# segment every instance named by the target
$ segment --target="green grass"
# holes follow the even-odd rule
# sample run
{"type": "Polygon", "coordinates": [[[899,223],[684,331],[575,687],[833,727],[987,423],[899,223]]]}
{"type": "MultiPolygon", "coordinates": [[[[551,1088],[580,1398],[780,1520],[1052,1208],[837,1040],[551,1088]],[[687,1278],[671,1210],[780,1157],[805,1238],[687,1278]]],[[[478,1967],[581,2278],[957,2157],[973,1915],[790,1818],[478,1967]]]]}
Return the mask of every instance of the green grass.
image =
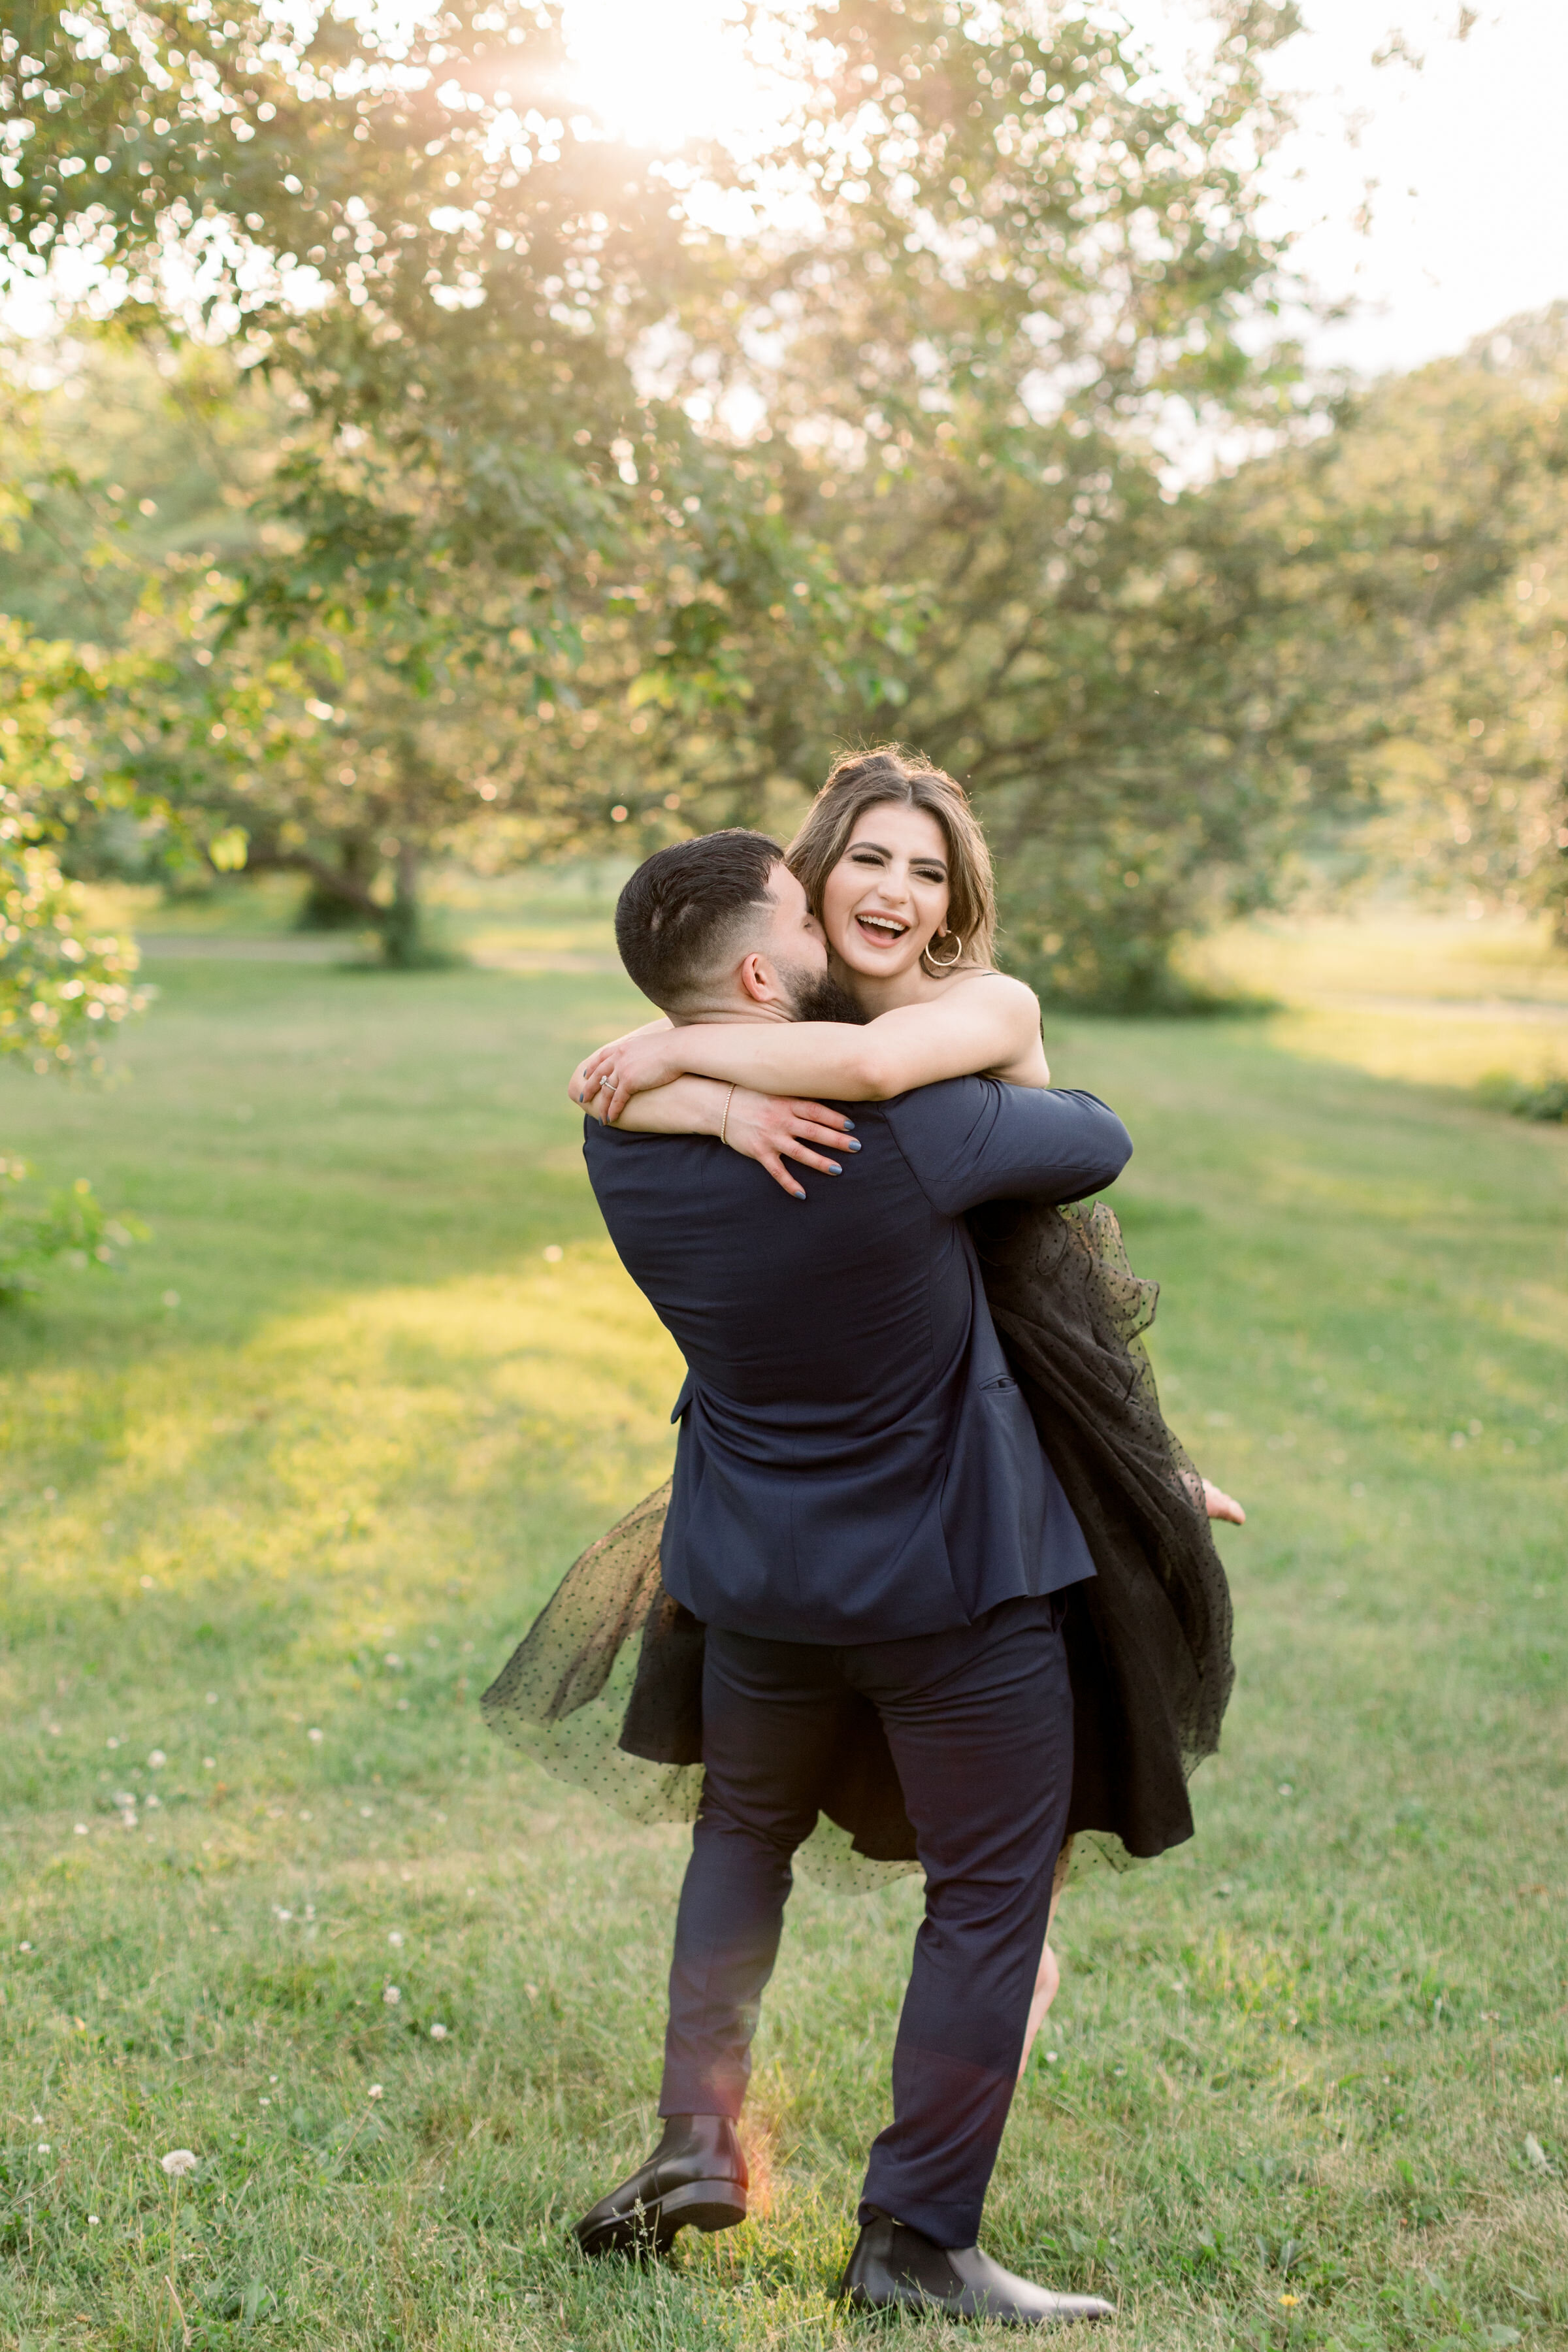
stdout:
{"type": "Polygon", "coordinates": [[[1299,1055],[1345,1063],[1376,1076],[1470,1089],[1486,1086],[1495,1100],[1510,1082],[1528,1089],[1568,1078],[1568,957],[1553,946],[1547,920],[1495,917],[1477,920],[1420,909],[1364,908],[1345,917],[1251,921],[1192,945],[1184,960],[1190,978],[1215,992],[1272,999],[1284,1006],[1268,1025],[1272,1043],[1299,1055]]]}
{"type": "MultiPolygon", "coordinates": [[[[30,2347],[192,2345],[710,2349],[858,2342],[827,2303],[876,2128],[918,1896],[910,1885],[859,1905],[801,1885],[764,2017],[747,2130],[762,2191],[753,2222],[647,2273],[574,2263],[563,2225],[638,2158],[649,2137],[680,1835],[628,1831],[489,1741],[474,1700],[575,1548],[664,1472],[677,1362],[597,1228],[562,1085],[574,1058],[633,1008],[615,976],[464,971],[397,979],[303,965],[169,961],[123,1087],[72,1093],[0,1073],[0,1141],[155,1228],[124,1279],[66,1275],[0,1323],[5,1829],[0,1840],[0,2339],[30,2347]],[[176,2197],[157,2159],[181,2147],[201,2160],[176,2197]]],[[[1129,1118],[1139,1151],[1119,1196],[1135,1263],[1165,1283],[1156,1349],[1172,1418],[1252,1517],[1223,1539],[1236,1583],[1239,1679],[1222,1755],[1201,1775],[1194,1843],[1124,1880],[1089,1874],[1067,1897],[1064,1990],[1009,2128],[988,2214],[988,2243],[1023,2269],[1116,2298],[1102,2347],[1568,2346],[1563,1527],[1568,1497],[1568,1136],[1281,1049],[1258,1023],[1083,1024],[1052,1042],[1058,1076],[1099,1089],[1129,1118]]]]}

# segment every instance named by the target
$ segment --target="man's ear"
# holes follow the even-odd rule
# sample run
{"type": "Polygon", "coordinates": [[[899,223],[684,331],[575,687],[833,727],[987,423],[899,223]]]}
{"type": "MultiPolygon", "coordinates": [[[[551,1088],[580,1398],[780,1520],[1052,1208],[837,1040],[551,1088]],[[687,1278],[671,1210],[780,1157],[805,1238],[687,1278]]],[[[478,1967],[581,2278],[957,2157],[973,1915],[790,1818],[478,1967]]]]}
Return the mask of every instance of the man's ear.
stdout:
{"type": "Polygon", "coordinates": [[[742,989],[752,1001],[763,1004],[776,1004],[785,1001],[776,971],[770,959],[760,952],[752,952],[744,957],[739,968],[738,976],[742,989]]]}

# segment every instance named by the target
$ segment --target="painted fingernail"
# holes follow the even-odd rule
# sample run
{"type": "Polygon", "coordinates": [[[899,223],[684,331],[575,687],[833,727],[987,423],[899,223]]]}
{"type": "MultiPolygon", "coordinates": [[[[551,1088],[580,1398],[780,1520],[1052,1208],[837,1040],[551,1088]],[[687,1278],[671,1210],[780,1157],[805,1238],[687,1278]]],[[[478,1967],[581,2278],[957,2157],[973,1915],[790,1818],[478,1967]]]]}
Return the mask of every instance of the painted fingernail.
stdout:
{"type": "Polygon", "coordinates": [[[854,1132],[856,1124],[853,1120],[846,1118],[845,1122],[846,1129],[850,1132],[854,1132]]]}
{"type": "Polygon", "coordinates": [[[828,1171],[836,1175],[842,1172],[842,1167],[837,1163],[825,1163],[828,1171]]]}
{"type": "Polygon", "coordinates": [[[858,1151],[862,1147],[858,1140],[846,1139],[840,1147],[851,1151],[858,1151]]]}

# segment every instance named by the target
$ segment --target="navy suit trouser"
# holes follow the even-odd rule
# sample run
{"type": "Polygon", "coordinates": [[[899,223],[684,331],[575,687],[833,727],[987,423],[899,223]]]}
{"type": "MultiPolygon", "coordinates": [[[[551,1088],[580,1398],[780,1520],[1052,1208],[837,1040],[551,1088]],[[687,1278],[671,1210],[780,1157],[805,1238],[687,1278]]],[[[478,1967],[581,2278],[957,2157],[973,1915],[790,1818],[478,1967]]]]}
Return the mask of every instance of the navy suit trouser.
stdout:
{"type": "Polygon", "coordinates": [[[1072,1759],[1072,1705],[1058,1598],[1011,1600],[963,1629],[894,1641],[831,1648],[707,1631],[703,1689],[704,1787],[678,1916],[660,2114],[741,2114],[760,1998],[774,1966],[795,1850],[814,1830],[844,1710],[863,1696],[879,1712],[926,1875],[926,1905],[897,2035],[892,2071],[893,2120],[872,2147],[861,2201],[919,2229],[944,2248],[973,2245],[1015,2085],[1068,1802],[1072,1759]]]}

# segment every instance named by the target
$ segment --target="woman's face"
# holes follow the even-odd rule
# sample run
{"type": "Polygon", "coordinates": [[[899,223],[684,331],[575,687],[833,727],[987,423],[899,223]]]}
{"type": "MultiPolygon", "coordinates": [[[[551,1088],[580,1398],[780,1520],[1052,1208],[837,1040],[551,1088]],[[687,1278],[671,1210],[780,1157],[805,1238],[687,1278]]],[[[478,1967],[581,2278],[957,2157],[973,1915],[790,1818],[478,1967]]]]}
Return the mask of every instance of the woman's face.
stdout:
{"type": "Polygon", "coordinates": [[[824,885],[822,918],[830,950],[847,970],[872,979],[897,979],[916,965],[922,951],[946,923],[950,897],[948,845],[941,824],[927,812],[891,802],[872,806],[858,817],[847,846],[824,885]]]}

